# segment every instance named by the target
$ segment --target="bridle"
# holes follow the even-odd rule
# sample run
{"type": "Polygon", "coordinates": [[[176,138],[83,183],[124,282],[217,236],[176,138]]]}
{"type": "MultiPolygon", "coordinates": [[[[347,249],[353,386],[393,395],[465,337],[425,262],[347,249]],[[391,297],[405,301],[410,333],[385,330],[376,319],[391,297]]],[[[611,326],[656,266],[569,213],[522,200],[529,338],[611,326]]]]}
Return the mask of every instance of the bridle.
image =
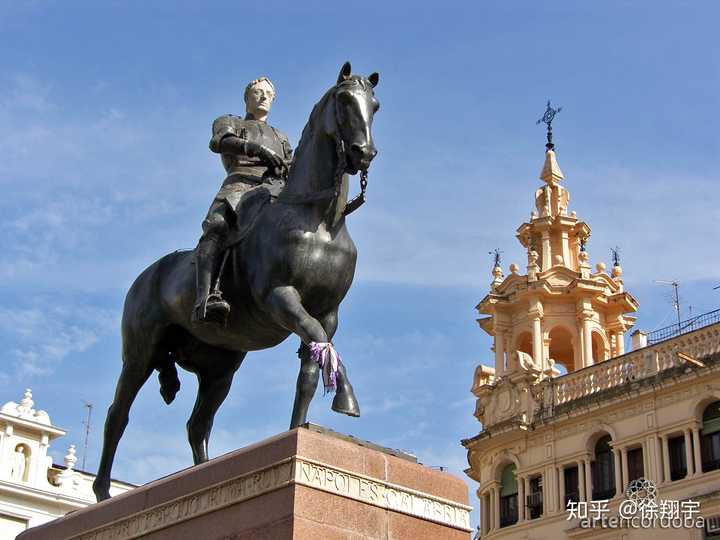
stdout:
{"type": "MultiPolygon", "coordinates": [[[[338,112],[337,97],[334,92],[334,113],[336,128],[334,135],[337,163],[331,187],[305,194],[281,194],[276,201],[288,204],[307,204],[322,200],[329,199],[326,218],[335,207],[341,191],[343,176],[345,172],[347,155],[344,142],[339,132],[339,128],[341,124],[338,112]]],[[[360,172],[360,193],[347,202],[343,214],[343,218],[356,210],[366,202],[366,194],[368,182],[368,170],[363,168],[360,172]]],[[[350,81],[344,81],[335,87],[336,90],[350,81]]]]}

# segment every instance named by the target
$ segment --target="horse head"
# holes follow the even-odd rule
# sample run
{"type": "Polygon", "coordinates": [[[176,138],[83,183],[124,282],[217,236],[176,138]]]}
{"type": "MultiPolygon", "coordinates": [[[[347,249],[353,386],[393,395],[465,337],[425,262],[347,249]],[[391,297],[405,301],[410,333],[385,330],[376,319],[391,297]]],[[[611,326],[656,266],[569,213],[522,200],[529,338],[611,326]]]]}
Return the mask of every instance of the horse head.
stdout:
{"type": "Polygon", "coordinates": [[[359,171],[367,171],[373,158],[377,153],[372,136],[372,123],[374,114],[379,108],[379,103],[374,94],[374,89],[379,81],[379,73],[373,73],[366,78],[358,75],[351,75],[351,64],[347,61],[341,68],[336,85],[331,91],[335,107],[328,107],[325,125],[327,133],[342,143],[346,160],[344,173],[355,174],[359,171]]]}

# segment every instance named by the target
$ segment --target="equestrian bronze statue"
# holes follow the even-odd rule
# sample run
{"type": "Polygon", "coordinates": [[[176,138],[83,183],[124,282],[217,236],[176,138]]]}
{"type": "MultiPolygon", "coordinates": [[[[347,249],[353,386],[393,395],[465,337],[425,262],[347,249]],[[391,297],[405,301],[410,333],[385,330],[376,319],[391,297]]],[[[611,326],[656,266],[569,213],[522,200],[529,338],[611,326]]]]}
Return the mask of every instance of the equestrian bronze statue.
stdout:
{"type": "Polygon", "coordinates": [[[352,75],[349,62],[342,67],[336,85],[329,89],[313,109],[292,160],[286,184],[280,191],[273,181],[253,190],[252,196],[243,195],[233,227],[224,243],[217,279],[229,308],[223,321],[204,321],[195,314],[198,284],[195,251],[177,251],[158,260],[137,277],[126,297],[122,322],[123,366],[105,424],[103,451],[93,488],[98,500],[108,499],[112,464],[118,444],[128,421],[130,407],[141,387],[155,370],[159,371],[160,392],[166,403],[171,403],[180,387],[176,365],[196,374],[199,381],[198,397],[186,427],[195,465],[208,460],[208,441],[215,413],[228,394],[233,377],[248,352],[274,347],[294,332],[300,339],[300,365],[290,429],[305,424],[307,412],[321,376],[326,389],[336,390],[331,409],[354,417],[361,414],[345,365],[330,343],[338,325],[338,308],[353,282],[357,252],[346,226],[346,215],[363,203],[367,171],[376,152],[371,133],[373,116],[380,106],[373,93],[380,77],[375,73],[367,77],[352,75]],[[348,202],[348,174],[361,173],[362,194],[348,202]]]}

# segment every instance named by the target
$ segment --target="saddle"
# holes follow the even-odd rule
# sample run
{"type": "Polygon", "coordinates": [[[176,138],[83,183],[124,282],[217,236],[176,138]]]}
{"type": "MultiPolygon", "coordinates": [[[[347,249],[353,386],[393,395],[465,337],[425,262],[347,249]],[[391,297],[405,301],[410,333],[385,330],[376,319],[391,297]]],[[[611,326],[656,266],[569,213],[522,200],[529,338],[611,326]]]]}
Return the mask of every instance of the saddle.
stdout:
{"type": "Polygon", "coordinates": [[[231,226],[221,250],[226,251],[242,242],[254,226],[266,206],[275,202],[285,188],[286,181],[278,179],[272,179],[272,181],[263,183],[247,191],[235,200],[226,196],[225,201],[235,219],[230,220],[231,226]]]}

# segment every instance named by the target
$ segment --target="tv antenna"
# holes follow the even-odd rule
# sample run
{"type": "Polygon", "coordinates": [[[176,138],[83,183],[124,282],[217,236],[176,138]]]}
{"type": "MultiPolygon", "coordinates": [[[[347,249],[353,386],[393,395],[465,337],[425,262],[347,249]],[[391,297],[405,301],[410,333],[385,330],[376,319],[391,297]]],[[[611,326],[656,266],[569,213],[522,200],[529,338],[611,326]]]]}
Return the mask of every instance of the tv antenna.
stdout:
{"type": "Polygon", "coordinates": [[[81,470],[85,471],[87,453],[89,442],[89,438],[91,427],[91,419],[93,404],[89,402],[83,400],[84,406],[87,410],[87,418],[81,423],[84,425],[85,435],[82,460],[81,470]]]}
{"type": "Polygon", "coordinates": [[[673,304],[676,311],[677,318],[678,330],[680,330],[681,322],[681,317],[679,293],[678,291],[679,287],[679,282],[675,280],[671,281],[665,280],[655,280],[655,283],[662,284],[671,285],[674,289],[674,297],[673,304]]]}

